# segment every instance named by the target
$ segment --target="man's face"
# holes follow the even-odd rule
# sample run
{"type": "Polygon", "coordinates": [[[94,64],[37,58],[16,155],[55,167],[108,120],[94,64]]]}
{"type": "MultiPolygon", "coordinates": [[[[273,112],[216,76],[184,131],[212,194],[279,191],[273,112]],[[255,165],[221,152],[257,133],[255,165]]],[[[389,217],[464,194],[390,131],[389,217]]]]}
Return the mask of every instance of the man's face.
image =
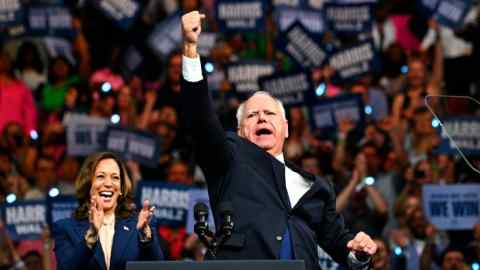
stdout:
{"type": "Polygon", "coordinates": [[[460,270],[464,269],[464,258],[461,252],[457,251],[450,251],[445,255],[442,266],[442,270],[460,270]]]}
{"type": "Polygon", "coordinates": [[[54,161],[46,159],[42,159],[38,161],[36,175],[36,183],[37,185],[40,189],[45,191],[55,180],[55,165],[54,161]]]}
{"type": "Polygon", "coordinates": [[[238,135],[249,140],[250,141],[266,151],[275,156],[282,153],[283,145],[285,140],[288,136],[288,125],[286,120],[282,114],[279,104],[272,98],[267,95],[257,95],[251,97],[245,104],[243,116],[238,131],[238,135]]]}
{"type": "Polygon", "coordinates": [[[174,83],[178,83],[180,81],[181,69],[181,63],[182,59],[181,54],[175,54],[170,60],[168,70],[168,76],[170,81],[174,83]]]}
{"type": "Polygon", "coordinates": [[[425,67],[424,63],[419,60],[414,60],[416,61],[412,61],[409,63],[407,76],[410,84],[414,87],[418,87],[422,85],[424,81],[425,77],[425,67]]]}

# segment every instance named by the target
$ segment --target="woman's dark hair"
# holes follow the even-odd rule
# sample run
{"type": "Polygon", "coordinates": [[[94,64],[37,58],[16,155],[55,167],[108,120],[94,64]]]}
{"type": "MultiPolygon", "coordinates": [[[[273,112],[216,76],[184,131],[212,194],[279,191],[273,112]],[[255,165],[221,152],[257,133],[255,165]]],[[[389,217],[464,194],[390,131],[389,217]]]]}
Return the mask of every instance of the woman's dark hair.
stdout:
{"type": "Polygon", "coordinates": [[[42,73],[44,69],[44,66],[39,52],[37,46],[33,43],[29,41],[24,41],[18,49],[16,56],[15,69],[22,71],[29,66],[39,73],[42,73]],[[27,59],[28,54],[31,54],[31,59],[27,59]]]}
{"type": "Polygon", "coordinates": [[[87,219],[90,206],[90,192],[95,170],[100,162],[101,161],[107,159],[112,159],[116,162],[120,169],[121,191],[122,194],[118,197],[117,205],[115,212],[116,217],[126,218],[131,215],[135,208],[133,201],[132,183],[128,175],[126,167],[123,161],[113,153],[107,152],[100,152],[90,156],[85,160],[75,181],[76,195],[79,205],[73,214],[76,219],[87,219]]]}
{"type": "Polygon", "coordinates": [[[49,65],[48,76],[48,80],[50,84],[52,84],[56,82],[58,78],[57,79],[54,73],[54,67],[57,61],[63,61],[68,67],[69,71],[67,77],[71,76],[74,72],[74,66],[68,59],[68,58],[62,55],[59,55],[51,59],[50,60],[49,65]]]}

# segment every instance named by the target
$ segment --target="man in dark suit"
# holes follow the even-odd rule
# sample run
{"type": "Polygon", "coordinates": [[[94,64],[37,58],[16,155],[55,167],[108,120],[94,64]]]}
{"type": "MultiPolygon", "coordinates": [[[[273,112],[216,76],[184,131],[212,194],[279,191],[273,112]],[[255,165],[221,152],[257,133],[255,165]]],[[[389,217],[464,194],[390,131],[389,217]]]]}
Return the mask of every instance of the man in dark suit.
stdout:
{"type": "Polygon", "coordinates": [[[217,221],[223,204],[227,203],[233,206],[235,227],[233,235],[218,252],[218,259],[304,259],[307,269],[319,269],[317,250],[317,243],[338,262],[356,269],[368,268],[369,260],[360,260],[359,253],[373,255],[376,251],[376,245],[369,236],[361,232],[354,236],[346,230],[342,218],[335,212],[335,195],[332,186],[325,180],[305,172],[284,161],[282,150],[285,139],[288,135],[288,126],[282,103],[265,92],[257,92],[239,107],[237,114],[238,130],[236,134],[224,132],[216,115],[208,91],[207,83],[202,74],[200,61],[197,51],[198,38],[201,31],[201,20],[206,16],[195,11],[182,16],[183,46],[182,75],[182,95],[184,119],[194,138],[197,159],[206,176],[211,206],[217,221]]]}

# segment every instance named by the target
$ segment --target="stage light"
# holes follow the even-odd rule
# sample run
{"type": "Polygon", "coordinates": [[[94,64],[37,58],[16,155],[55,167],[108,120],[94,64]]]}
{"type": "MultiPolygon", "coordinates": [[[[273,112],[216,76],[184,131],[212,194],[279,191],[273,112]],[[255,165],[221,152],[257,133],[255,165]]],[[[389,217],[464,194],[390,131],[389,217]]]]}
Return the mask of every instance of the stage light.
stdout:
{"type": "Polygon", "coordinates": [[[369,186],[374,184],[375,182],[375,178],[371,176],[368,176],[367,178],[366,176],[364,180],[365,184],[369,186]]]}
{"type": "Polygon", "coordinates": [[[432,127],[436,128],[440,126],[441,124],[441,123],[437,118],[433,118],[432,121],[432,127]]]}
{"type": "Polygon", "coordinates": [[[102,92],[107,93],[112,90],[112,87],[110,83],[108,82],[104,82],[101,86],[101,90],[102,92]]]}
{"type": "Polygon", "coordinates": [[[398,246],[394,248],[394,254],[397,256],[401,256],[403,253],[403,251],[401,247],[398,246]]]}
{"type": "Polygon", "coordinates": [[[6,198],[6,202],[9,203],[14,203],[16,200],[16,195],[13,193],[11,193],[7,195],[6,198]]]}
{"type": "Polygon", "coordinates": [[[110,119],[111,123],[114,124],[118,124],[120,121],[120,116],[117,114],[113,114],[110,119]]]}
{"type": "Polygon", "coordinates": [[[408,72],[408,66],[407,65],[403,65],[400,70],[401,70],[402,73],[405,74],[408,72]]]}
{"type": "Polygon", "coordinates": [[[57,197],[60,193],[59,189],[55,187],[54,187],[50,189],[48,193],[48,195],[52,198],[57,197]]]}
{"type": "Polygon", "coordinates": [[[39,136],[37,131],[35,130],[31,130],[30,132],[30,136],[32,140],[37,140],[39,136]]]}
{"type": "Polygon", "coordinates": [[[480,264],[476,262],[474,263],[472,263],[471,268],[473,270],[480,270],[480,264]]]}
{"type": "Polygon", "coordinates": [[[214,70],[214,66],[211,62],[207,62],[204,66],[206,72],[208,73],[212,73],[214,70]]]}
{"type": "Polygon", "coordinates": [[[368,115],[372,114],[373,110],[373,109],[370,105],[366,105],[368,106],[365,106],[364,110],[367,115],[368,115]]]}
{"type": "Polygon", "coordinates": [[[321,83],[316,89],[315,92],[317,96],[321,96],[325,94],[326,88],[326,87],[325,83],[321,83]]]}

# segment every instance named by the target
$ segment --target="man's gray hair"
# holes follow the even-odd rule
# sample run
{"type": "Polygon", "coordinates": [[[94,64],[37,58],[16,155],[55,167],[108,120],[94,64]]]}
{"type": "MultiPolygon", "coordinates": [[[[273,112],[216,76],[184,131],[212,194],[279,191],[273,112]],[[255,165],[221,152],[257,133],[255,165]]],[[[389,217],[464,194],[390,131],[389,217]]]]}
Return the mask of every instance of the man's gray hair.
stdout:
{"type": "Polygon", "coordinates": [[[237,123],[237,127],[240,127],[241,122],[244,116],[245,103],[251,98],[255,96],[262,95],[268,96],[270,97],[276,102],[280,109],[282,115],[285,120],[286,120],[286,114],[285,109],[282,102],[277,98],[273,96],[268,92],[264,91],[257,91],[246,100],[241,103],[238,108],[236,113],[237,123]]]}

